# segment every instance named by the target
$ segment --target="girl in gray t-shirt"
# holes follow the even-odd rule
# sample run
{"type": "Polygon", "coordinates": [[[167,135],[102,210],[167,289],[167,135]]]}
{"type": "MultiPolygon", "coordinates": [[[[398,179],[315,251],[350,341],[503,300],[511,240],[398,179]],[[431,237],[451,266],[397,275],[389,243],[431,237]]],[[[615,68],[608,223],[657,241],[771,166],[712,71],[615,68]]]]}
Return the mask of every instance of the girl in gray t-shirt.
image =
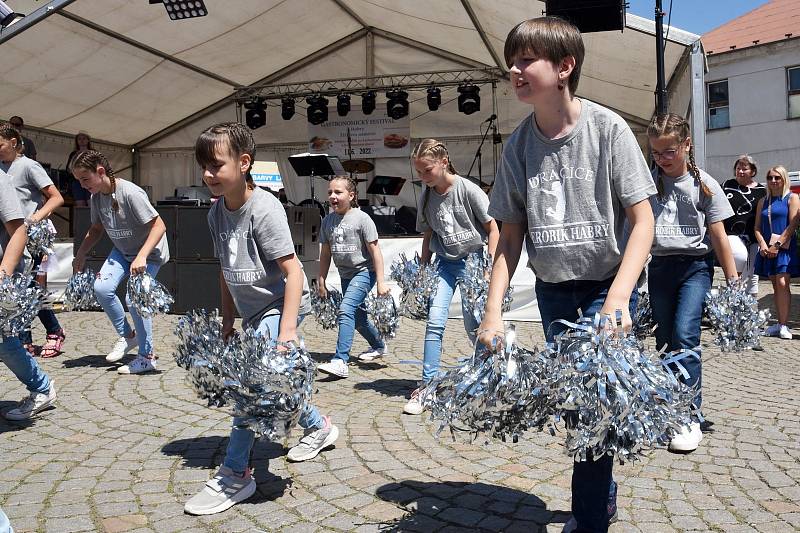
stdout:
{"type": "MultiPolygon", "coordinates": [[[[655,179],[657,194],[650,197],[655,219],[655,232],[652,250],[652,259],[648,266],[648,285],[654,321],[659,325],[655,331],[657,348],[666,347],[667,352],[684,352],[688,356],[681,361],[689,375],[688,379],[678,372],[684,382],[697,389],[694,408],[699,411],[701,404],[701,363],[700,342],[702,310],[706,294],[711,287],[714,265],[711,250],[715,252],[727,280],[737,279],[736,269],[723,221],[733,215],[733,211],[719,184],[712,177],[696,167],[688,122],[676,114],[663,114],[654,118],[648,128],[649,145],[656,164],[655,179]]],[[[696,449],[702,437],[699,420],[695,420],[691,425],[673,438],[669,447],[671,451],[688,452],[696,449]]]]}
{"type": "Polygon", "coordinates": [[[331,361],[318,366],[318,370],[338,377],[347,378],[349,373],[347,364],[355,330],[359,332],[369,344],[370,348],[359,355],[359,360],[370,361],[385,354],[386,347],[377,330],[370,321],[362,305],[373,286],[377,285],[377,292],[382,295],[390,293],[384,282],[383,258],[378,242],[378,234],[374,221],[357,207],[355,180],[340,175],[329,182],[328,197],[333,211],[326,216],[322,223],[321,232],[320,274],[318,280],[318,290],[322,299],[328,295],[325,281],[332,258],[339,272],[343,296],[338,315],[338,335],[336,351],[331,361]]]}
{"type": "MultiPolygon", "coordinates": [[[[450,305],[456,286],[462,285],[462,302],[464,295],[462,281],[464,275],[467,254],[481,251],[488,240],[488,252],[493,255],[498,242],[499,232],[496,222],[488,213],[489,201],[487,196],[478,186],[457,174],[451,162],[449,154],[444,144],[434,139],[425,139],[417,146],[412,155],[413,164],[420,178],[427,187],[423,192],[417,219],[417,230],[423,233],[421,261],[428,263],[435,252],[438,263],[438,287],[429,311],[429,316],[425,334],[422,387],[435,377],[439,370],[443,336],[450,305]]],[[[421,387],[412,392],[410,399],[403,408],[406,414],[421,414],[423,410],[419,397],[421,387]]],[[[478,322],[472,314],[462,307],[464,326],[470,340],[474,342],[478,322]]]]}
{"type": "Polygon", "coordinates": [[[96,298],[110,319],[119,337],[105,361],[114,363],[121,360],[127,352],[138,346],[138,355],[133,361],[116,369],[121,374],[138,374],[156,370],[156,360],[153,353],[152,319],[141,316],[128,302],[131,316],[134,326],[133,330],[126,318],[125,311],[116,293],[118,285],[129,275],[138,275],[146,272],[155,278],[161,266],[169,259],[165,224],[151,204],[144,190],[131,182],[117,178],[105,156],[97,151],[89,150],[76,157],[72,166],[72,172],[83,188],[92,193],[90,203],[92,224],[75,255],[73,266],[74,272],[83,271],[88,253],[106,232],[115,246],[101,268],[94,286],[96,298]]]}
{"type": "MultiPolygon", "coordinates": [[[[22,207],[24,216],[31,224],[49,219],[54,210],[63,205],[64,199],[42,166],[37,162],[18,152],[17,148],[23,144],[20,132],[8,124],[0,124],[0,168],[10,176],[15,188],[22,207]]],[[[65,334],[53,310],[43,308],[37,314],[46,331],[46,343],[40,348],[33,345],[31,329],[21,332],[20,338],[25,348],[32,354],[47,358],[58,356],[62,351],[65,334]]],[[[33,257],[33,269],[37,270],[43,259],[43,256],[33,257]]],[[[46,283],[46,274],[41,274],[44,280],[46,283]]]]}

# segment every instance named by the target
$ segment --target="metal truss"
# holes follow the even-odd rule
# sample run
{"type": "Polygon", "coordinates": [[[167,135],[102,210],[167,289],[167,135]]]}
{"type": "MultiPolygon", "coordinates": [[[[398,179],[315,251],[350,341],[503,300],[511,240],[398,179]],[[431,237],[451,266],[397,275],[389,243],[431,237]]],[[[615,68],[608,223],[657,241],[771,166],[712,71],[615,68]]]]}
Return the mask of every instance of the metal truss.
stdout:
{"type": "Polygon", "coordinates": [[[393,89],[410,90],[423,90],[432,86],[441,87],[456,86],[468,83],[476,85],[494,85],[504,77],[505,73],[499,69],[486,67],[481,69],[467,69],[432,72],[423,72],[355,78],[344,78],[292,83],[264,85],[256,85],[235,89],[234,100],[238,103],[243,103],[259,97],[266,100],[287,97],[298,99],[314,95],[335,96],[341,93],[353,94],[369,91],[388,91],[393,89]]]}

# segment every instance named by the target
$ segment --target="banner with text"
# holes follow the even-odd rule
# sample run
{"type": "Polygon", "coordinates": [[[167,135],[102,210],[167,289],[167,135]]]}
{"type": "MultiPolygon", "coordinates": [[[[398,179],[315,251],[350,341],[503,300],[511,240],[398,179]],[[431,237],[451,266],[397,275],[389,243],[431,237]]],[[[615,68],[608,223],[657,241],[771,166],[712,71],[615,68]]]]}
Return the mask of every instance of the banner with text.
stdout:
{"type": "Polygon", "coordinates": [[[386,115],[385,104],[378,104],[372,114],[364,115],[357,101],[345,118],[337,115],[335,105],[329,105],[329,121],[319,125],[308,125],[309,153],[324,153],[337,156],[342,160],[353,159],[399,157],[408,157],[410,153],[410,120],[408,116],[398,120],[393,120],[386,115]],[[348,133],[350,140],[350,152],[348,155],[348,133]]]}

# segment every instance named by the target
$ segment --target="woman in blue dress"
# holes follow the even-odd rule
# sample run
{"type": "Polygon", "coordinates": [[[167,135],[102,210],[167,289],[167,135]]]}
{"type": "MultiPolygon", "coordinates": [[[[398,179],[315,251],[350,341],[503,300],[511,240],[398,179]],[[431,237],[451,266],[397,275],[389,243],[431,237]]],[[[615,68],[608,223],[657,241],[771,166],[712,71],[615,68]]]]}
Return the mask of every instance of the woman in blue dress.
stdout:
{"type": "Polygon", "coordinates": [[[790,192],[787,170],[782,165],[770,168],[766,175],[767,187],[767,196],[759,201],[756,211],[755,235],[759,248],[759,254],[756,260],[755,271],[760,276],[768,276],[772,282],[778,323],[767,328],[766,336],[778,336],[783,339],[792,339],[792,334],[787,325],[790,306],[790,278],[800,276],[800,261],[797,255],[797,239],[795,232],[800,222],[799,210],[800,200],[796,194],[790,192]]]}

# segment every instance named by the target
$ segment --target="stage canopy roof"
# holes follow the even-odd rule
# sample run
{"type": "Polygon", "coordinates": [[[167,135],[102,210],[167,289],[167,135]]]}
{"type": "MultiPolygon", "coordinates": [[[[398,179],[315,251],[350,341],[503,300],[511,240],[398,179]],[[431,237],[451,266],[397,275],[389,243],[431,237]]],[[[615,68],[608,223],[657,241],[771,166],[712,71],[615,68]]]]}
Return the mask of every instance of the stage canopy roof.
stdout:
{"type": "MultiPolygon", "coordinates": [[[[506,68],[502,58],[505,35],[518,21],[542,15],[545,2],[516,0],[403,0],[205,0],[209,16],[172,22],[162,5],[130,0],[6,0],[11,8],[28,16],[0,32],[2,81],[0,96],[0,118],[21,114],[29,126],[73,134],[80,130],[92,132],[93,137],[128,146],[145,147],[228,104],[237,86],[482,67],[506,68]]],[[[654,110],[655,68],[654,22],[628,14],[626,31],[585,34],[587,54],[578,94],[613,108],[630,121],[641,124],[649,120],[654,110]]],[[[665,51],[666,79],[675,85],[677,76],[685,79],[687,50],[700,37],[671,27],[665,51]]],[[[516,124],[516,112],[503,113],[503,105],[498,105],[502,130],[510,131],[516,124]]]]}

